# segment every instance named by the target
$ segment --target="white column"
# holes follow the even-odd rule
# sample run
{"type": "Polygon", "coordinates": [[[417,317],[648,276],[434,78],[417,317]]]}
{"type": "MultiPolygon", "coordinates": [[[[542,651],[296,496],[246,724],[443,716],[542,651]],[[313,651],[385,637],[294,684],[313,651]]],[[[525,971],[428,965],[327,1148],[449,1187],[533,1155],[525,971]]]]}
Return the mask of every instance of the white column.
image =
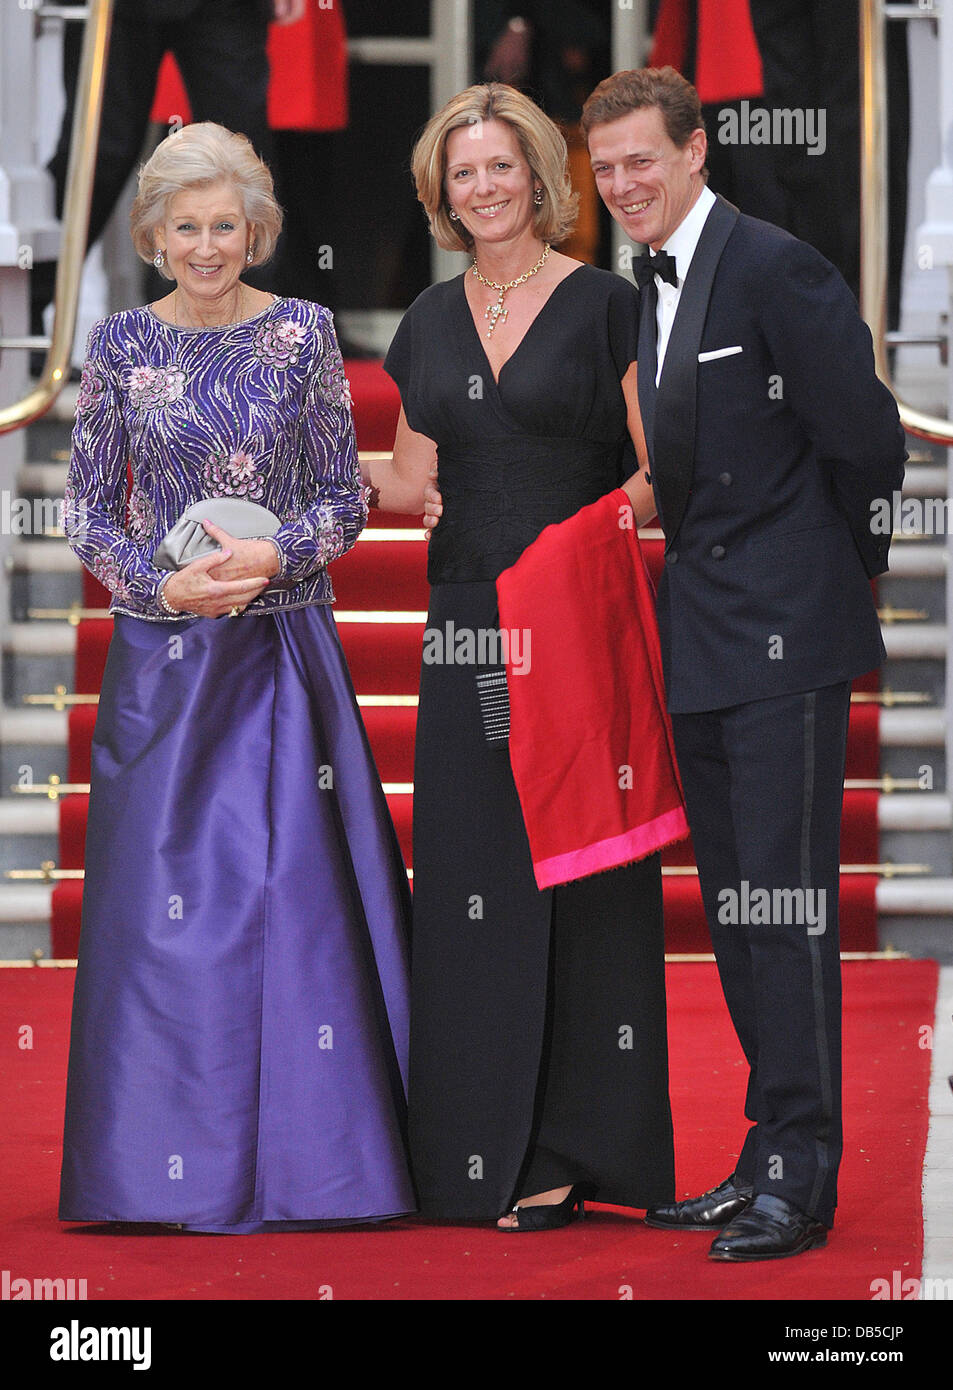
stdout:
{"type": "MultiPolygon", "coordinates": [[[[938,13],[938,77],[939,162],[930,175],[926,185],[925,218],[917,232],[917,245],[929,254],[932,268],[945,268],[947,281],[948,323],[953,323],[953,0],[947,0],[943,7],[923,6],[938,13]]],[[[953,692],[950,687],[953,676],[953,625],[950,625],[946,662],[946,694],[947,726],[946,749],[948,790],[953,772],[953,692]]],[[[953,534],[947,534],[946,541],[948,566],[946,592],[947,614],[953,614],[953,534]]],[[[951,353],[947,389],[948,415],[953,420],[953,353],[951,353]]],[[[953,497],[953,448],[947,451],[947,497],[953,497]]]]}
{"type": "MultiPolygon", "coordinates": [[[[53,215],[53,183],[38,161],[34,119],[36,79],[35,44],[35,17],[25,0],[4,0],[0,7],[0,336],[20,338],[29,334],[28,266],[40,258],[56,258],[60,233],[53,215]]],[[[0,353],[0,403],[9,404],[23,396],[28,388],[28,354],[20,349],[0,353]]],[[[19,430],[0,436],[0,490],[16,491],[18,470],[25,459],[25,431],[19,430]]],[[[13,538],[0,533],[0,621],[5,621],[9,610],[6,558],[13,538]]]]}
{"type": "Polygon", "coordinates": [[[0,8],[0,266],[19,265],[25,244],[36,259],[55,256],[58,249],[58,228],[53,216],[53,183],[38,163],[34,116],[36,81],[35,42],[35,17],[27,0],[6,0],[0,8]]]}

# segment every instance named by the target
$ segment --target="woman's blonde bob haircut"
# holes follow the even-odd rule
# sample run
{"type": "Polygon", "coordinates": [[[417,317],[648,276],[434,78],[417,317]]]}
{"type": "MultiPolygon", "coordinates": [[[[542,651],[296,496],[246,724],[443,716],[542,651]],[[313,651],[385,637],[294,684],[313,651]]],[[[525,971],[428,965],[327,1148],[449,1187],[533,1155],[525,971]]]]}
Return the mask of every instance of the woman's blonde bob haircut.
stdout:
{"type": "MultiPolygon", "coordinates": [[[[130,213],[130,230],[136,252],[144,261],[152,262],[156,251],[155,230],[166,220],[170,201],[186,189],[207,186],[223,180],[231,184],[240,196],[245,218],[254,228],[253,255],[248,267],[261,265],[272,257],[282,225],[282,211],[275,198],[271,174],[246,137],[209,121],[187,125],[163,139],[138,174],[138,193],[130,213]]],[[[158,269],[165,279],[174,279],[165,264],[158,269]]]]}
{"type": "Polygon", "coordinates": [[[474,85],[454,97],[427,123],[414,148],[411,164],[417,195],[428,216],[431,234],[442,249],[456,251],[472,249],[473,238],[460,221],[450,220],[445,187],[447,139],[452,131],[498,120],[508,125],[513,131],[523,155],[543,191],[542,204],[534,210],[534,232],[541,240],[557,244],[565,239],[575,224],[578,195],[571,192],[566,141],[557,126],[528,97],[509,85],[493,82],[474,85]]]}

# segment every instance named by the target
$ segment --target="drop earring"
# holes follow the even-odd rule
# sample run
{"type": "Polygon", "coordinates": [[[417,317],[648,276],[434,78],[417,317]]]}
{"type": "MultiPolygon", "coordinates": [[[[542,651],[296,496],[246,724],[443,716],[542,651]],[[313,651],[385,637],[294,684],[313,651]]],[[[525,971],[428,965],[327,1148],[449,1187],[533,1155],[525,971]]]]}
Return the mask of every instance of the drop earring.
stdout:
{"type": "Polygon", "coordinates": [[[159,271],[165,263],[165,252],[160,248],[158,248],[153,258],[153,265],[159,271]]]}

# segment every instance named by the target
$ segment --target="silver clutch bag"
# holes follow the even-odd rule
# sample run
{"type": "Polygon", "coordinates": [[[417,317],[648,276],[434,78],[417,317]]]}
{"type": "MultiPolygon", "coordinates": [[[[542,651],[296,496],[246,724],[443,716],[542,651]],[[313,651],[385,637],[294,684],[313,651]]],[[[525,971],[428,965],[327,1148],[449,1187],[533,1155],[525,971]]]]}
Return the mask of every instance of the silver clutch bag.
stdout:
{"type": "Polygon", "coordinates": [[[159,569],[180,570],[197,558],[221,549],[219,545],[204,529],[202,522],[206,519],[240,540],[273,536],[281,526],[281,520],[266,508],[242,498],[220,497],[209,499],[201,499],[187,509],[158,545],[153,560],[154,565],[159,569]]]}

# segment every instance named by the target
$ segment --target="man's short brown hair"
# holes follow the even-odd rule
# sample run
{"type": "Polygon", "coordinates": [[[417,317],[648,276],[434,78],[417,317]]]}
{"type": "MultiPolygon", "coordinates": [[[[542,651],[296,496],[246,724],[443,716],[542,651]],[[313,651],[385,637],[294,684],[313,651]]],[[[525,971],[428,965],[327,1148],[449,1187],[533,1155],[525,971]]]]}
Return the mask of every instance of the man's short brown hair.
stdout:
{"type": "Polygon", "coordinates": [[[671,66],[656,69],[646,68],[618,72],[603,80],[588,97],[582,110],[581,127],[586,139],[593,127],[617,120],[632,111],[648,107],[656,107],[660,110],[667,135],[678,148],[685,148],[694,129],[705,128],[697,90],[671,66]]]}

